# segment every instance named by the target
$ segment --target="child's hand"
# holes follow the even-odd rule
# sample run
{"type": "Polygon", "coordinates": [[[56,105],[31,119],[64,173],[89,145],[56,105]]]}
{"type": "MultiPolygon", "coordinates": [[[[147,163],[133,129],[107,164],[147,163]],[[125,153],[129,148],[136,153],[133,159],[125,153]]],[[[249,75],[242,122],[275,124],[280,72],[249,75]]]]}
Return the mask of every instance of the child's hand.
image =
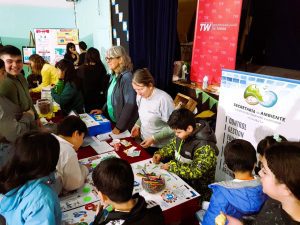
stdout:
{"type": "Polygon", "coordinates": [[[95,110],[91,110],[90,113],[91,114],[102,114],[102,110],[98,109],[93,109],[95,110]]]}
{"type": "Polygon", "coordinates": [[[161,167],[162,169],[167,170],[168,170],[170,166],[167,162],[165,165],[164,163],[161,167]]]}
{"type": "Polygon", "coordinates": [[[157,153],[155,154],[154,154],[152,159],[153,163],[158,164],[160,163],[161,159],[161,155],[157,153]]]}

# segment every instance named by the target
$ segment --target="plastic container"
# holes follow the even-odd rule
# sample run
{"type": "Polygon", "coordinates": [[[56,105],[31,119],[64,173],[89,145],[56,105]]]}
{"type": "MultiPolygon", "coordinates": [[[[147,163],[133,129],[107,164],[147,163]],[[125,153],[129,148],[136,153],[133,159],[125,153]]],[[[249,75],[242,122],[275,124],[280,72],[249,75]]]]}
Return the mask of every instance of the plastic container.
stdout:
{"type": "Polygon", "coordinates": [[[47,117],[48,114],[52,114],[53,110],[53,105],[51,100],[47,99],[41,99],[37,100],[37,105],[39,113],[42,117],[47,117]]]}
{"type": "Polygon", "coordinates": [[[161,191],[165,188],[165,179],[160,176],[150,176],[142,178],[142,187],[148,192],[153,194],[157,193],[161,191]]]}
{"type": "Polygon", "coordinates": [[[204,90],[208,88],[208,76],[205,75],[203,78],[202,89],[204,90]]]}

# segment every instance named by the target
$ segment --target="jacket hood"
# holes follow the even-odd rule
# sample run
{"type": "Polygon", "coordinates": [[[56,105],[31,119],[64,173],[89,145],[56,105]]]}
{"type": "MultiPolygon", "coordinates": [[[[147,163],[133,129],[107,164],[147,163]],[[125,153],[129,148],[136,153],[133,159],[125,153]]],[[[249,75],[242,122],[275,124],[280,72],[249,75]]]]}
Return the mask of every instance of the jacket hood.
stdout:
{"type": "Polygon", "coordinates": [[[223,197],[227,199],[230,204],[232,205],[242,213],[247,214],[259,211],[262,205],[266,199],[266,195],[262,192],[262,186],[259,179],[254,179],[256,180],[246,181],[237,182],[231,181],[225,181],[208,185],[214,191],[218,190],[222,193],[223,197]]]}
{"type": "Polygon", "coordinates": [[[194,132],[193,132],[195,136],[198,140],[204,140],[210,142],[216,143],[216,137],[214,132],[206,121],[202,121],[196,124],[196,128],[194,132]]]}
{"type": "Polygon", "coordinates": [[[0,214],[6,212],[11,211],[16,209],[22,200],[24,198],[30,194],[36,187],[38,185],[41,183],[45,183],[49,180],[49,176],[38,179],[29,181],[20,187],[14,189],[10,191],[4,195],[1,194],[0,197],[0,214]]]}

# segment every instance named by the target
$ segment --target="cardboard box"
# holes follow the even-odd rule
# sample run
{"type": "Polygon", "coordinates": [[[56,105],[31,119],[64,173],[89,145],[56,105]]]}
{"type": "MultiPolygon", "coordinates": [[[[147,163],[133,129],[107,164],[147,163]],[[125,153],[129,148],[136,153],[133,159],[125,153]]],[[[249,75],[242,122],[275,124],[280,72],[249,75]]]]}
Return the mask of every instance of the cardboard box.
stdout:
{"type": "Polygon", "coordinates": [[[95,135],[106,133],[111,131],[111,122],[106,118],[102,115],[98,114],[99,115],[83,113],[85,114],[79,114],[79,116],[82,120],[87,125],[88,129],[88,135],[91,136],[97,136],[95,135]]]}
{"type": "Polygon", "coordinates": [[[197,104],[197,102],[193,99],[188,96],[184,95],[180,93],[178,93],[175,98],[174,100],[175,106],[176,109],[181,108],[183,107],[188,109],[193,112],[197,104]]]}

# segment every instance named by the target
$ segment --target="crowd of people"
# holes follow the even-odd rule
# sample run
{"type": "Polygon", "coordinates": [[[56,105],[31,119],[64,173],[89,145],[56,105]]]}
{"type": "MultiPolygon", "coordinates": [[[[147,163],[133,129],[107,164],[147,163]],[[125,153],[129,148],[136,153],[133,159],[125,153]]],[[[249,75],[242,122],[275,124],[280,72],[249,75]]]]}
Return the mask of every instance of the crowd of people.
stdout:
{"type": "MultiPolygon", "coordinates": [[[[140,145],[151,153],[153,163],[161,163],[161,168],[176,174],[199,192],[201,201],[210,201],[202,221],[202,225],[227,224],[300,224],[300,160],[300,147],[299,143],[289,141],[281,135],[268,136],[261,140],[256,149],[249,141],[240,139],[233,140],[227,144],[224,150],[225,165],[232,173],[233,179],[216,183],[214,178],[219,150],[216,144],[216,137],[212,128],[204,121],[196,121],[194,113],[185,108],[175,109],[173,101],[169,94],[155,87],[154,78],[147,68],[132,71],[133,66],[130,57],[122,46],[113,46],[107,50],[105,58],[110,74],[106,71],[98,50],[94,48],[88,48],[84,42],[79,42],[81,54],[78,54],[73,43],[68,43],[65,57],[52,66],[36,53],[29,58],[32,75],[41,76],[35,87],[30,87],[21,71],[23,67],[21,52],[14,46],[8,45],[0,48],[0,224],[61,224],[62,216],[59,203],[58,194],[75,190],[83,185],[90,169],[86,166],[79,163],[76,152],[82,144],[85,136],[88,132],[86,125],[79,117],[69,114],[70,112],[104,114],[114,125],[112,132],[116,134],[129,130],[133,138],[140,139],[140,145]],[[44,131],[32,101],[30,93],[40,92],[45,87],[50,87],[52,97],[60,106],[64,117],[58,124],[56,134],[44,131]]],[[[133,195],[134,177],[130,164],[125,160],[115,158],[102,161],[93,171],[92,178],[101,202],[96,214],[94,224],[165,224],[161,208],[155,203],[147,201],[138,194],[133,195]]]]}

